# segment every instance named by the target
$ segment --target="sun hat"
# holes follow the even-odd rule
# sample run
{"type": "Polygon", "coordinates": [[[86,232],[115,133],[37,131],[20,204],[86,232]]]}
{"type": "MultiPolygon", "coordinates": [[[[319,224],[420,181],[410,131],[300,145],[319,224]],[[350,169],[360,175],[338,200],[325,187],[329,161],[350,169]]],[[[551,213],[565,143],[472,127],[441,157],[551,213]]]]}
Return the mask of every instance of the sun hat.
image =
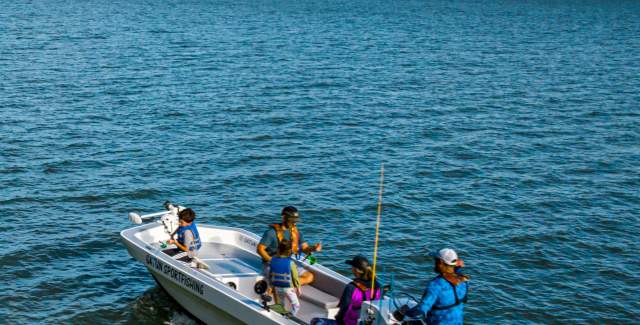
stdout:
{"type": "Polygon", "coordinates": [[[428,255],[441,260],[446,264],[452,266],[458,266],[458,256],[456,252],[452,249],[448,248],[443,248],[438,251],[434,251],[429,253],[428,255]]]}

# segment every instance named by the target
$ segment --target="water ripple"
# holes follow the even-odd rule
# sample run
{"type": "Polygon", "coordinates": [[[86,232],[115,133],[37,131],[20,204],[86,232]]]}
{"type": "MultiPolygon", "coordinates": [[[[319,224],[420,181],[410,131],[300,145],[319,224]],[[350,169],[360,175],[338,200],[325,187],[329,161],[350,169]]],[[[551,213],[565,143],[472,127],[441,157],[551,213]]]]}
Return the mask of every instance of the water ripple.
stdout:
{"type": "Polygon", "coordinates": [[[285,204],[301,208],[305,237],[325,243],[320,262],[347,275],[344,257],[356,253],[371,254],[376,209],[377,173],[381,160],[387,164],[380,258],[383,279],[393,272],[398,288],[418,295],[433,271],[425,251],[443,246],[455,246],[467,263],[474,291],[466,310],[469,323],[637,323],[640,317],[637,295],[640,289],[639,223],[640,193],[640,123],[639,4],[634,2],[529,2],[497,3],[489,1],[321,2],[142,2],[14,1],[5,3],[0,14],[0,198],[5,221],[0,233],[11,242],[0,257],[0,317],[10,323],[148,323],[193,324],[197,322],[157,287],[143,266],[131,260],[118,238],[129,211],[150,212],[167,199],[193,206],[202,222],[238,226],[261,234],[285,204]]]}

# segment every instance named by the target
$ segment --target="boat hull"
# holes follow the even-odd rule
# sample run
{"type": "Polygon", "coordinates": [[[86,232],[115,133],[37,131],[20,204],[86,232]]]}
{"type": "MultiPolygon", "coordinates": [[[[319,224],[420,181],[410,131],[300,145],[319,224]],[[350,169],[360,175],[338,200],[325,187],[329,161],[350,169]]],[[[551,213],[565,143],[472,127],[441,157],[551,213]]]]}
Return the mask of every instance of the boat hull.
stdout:
{"type": "Polygon", "coordinates": [[[199,251],[200,261],[208,266],[207,270],[195,268],[171,256],[161,248],[160,242],[168,237],[162,226],[156,223],[152,223],[122,231],[121,236],[126,247],[132,257],[145,265],[161,286],[185,309],[199,319],[209,324],[308,324],[314,317],[331,318],[338,310],[337,305],[343,289],[351,280],[318,264],[311,265],[303,259],[295,260],[299,268],[314,273],[314,284],[303,287],[303,293],[300,298],[301,308],[296,317],[286,317],[274,311],[264,307],[259,295],[254,290],[255,284],[263,280],[261,259],[255,251],[260,239],[256,234],[237,228],[206,225],[199,225],[199,231],[203,246],[199,251]]]}
{"type": "Polygon", "coordinates": [[[161,276],[158,271],[148,268],[149,272],[154,275],[155,279],[162,288],[187,311],[202,321],[208,324],[233,325],[244,324],[244,323],[213,304],[207,302],[202,299],[199,299],[190,292],[184,289],[175,283],[161,276]]]}
{"type": "Polygon", "coordinates": [[[161,252],[158,248],[135,238],[125,230],[121,235],[130,255],[139,262],[143,263],[156,280],[182,307],[200,320],[208,324],[296,324],[296,323],[280,315],[266,310],[254,299],[242,295],[231,288],[217,281],[212,281],[198,269],[191,268],[161,252]]]}

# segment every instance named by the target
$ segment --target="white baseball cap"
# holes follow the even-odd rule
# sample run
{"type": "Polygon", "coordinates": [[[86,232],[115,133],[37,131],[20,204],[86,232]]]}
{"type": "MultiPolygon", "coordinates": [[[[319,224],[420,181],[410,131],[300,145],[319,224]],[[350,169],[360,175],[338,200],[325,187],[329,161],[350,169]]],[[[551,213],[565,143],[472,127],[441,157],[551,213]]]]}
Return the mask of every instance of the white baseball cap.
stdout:
{"type": "Polygon", "coordinates": [[[458,264],[458,256],[456,252],[452,249],[448,248],[444,248],[437,251],[431,252],[427,255],[437,258],[441,260],[446,264],[452,266],[457,266],[458,264]]]}

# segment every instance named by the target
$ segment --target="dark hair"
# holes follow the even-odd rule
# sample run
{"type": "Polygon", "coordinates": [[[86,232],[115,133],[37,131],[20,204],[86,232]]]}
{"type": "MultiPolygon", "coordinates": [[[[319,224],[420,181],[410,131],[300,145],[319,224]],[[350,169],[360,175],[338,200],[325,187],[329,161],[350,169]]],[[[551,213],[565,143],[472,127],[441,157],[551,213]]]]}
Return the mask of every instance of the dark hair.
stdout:
{"type": "Polygon", "coordinates": [[[292,248],[292,244],[290,240],[286,239],[283,239],[279,242],[278,247],[278,254],[281,255],[291,255],[292,248]]]}
{"type": "Polygon", "coordinates": [[[192,222],[195,220],[196,216],[195,212],[190,208],[188,208],[179,212],[178,216],[180,220],[182,220],[186,222],[192,222]]]}
{"type": "Polygon", "coordinates": [[[291,217],[295,216],[298,212],[297,208],[296,208],[292,206],[285,206],[282,211],[282,215],[286,217],[291,217]]]}

